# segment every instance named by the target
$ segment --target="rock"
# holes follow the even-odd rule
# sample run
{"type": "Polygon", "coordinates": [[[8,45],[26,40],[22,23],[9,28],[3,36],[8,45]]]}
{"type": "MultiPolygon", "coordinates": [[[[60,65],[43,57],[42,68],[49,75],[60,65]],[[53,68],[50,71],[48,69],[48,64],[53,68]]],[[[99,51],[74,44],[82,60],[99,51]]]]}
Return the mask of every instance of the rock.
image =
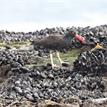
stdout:
{"type": "Polygon", "coordinates": [[[33,101],[34,101],[33,95],[30,93],[26,93],[25,96],[28,100],[33,101]]]}
{"type": "Polygon", "coordinates": [[[19,87],[14,87],[15,91],[20,94],[22,95],[23,93],[22,89],[19,87]]]}

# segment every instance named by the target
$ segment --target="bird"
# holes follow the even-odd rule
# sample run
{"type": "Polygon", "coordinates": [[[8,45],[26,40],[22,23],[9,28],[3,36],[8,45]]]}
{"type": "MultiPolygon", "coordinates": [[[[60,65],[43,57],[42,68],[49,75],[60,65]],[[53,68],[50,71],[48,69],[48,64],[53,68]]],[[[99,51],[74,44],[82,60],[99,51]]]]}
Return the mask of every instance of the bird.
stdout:
{"type": "Polygon", "coordinates": [[[78,35],[77,35],[75,31],[70,31],[65,35],[58,34],[56,35],[51,35],[44,38],[38,40],[34,40],[32,41],[32,45],[34,45],[34,47],[41,46],[44,48],[49,49],[50,51],[50,57],[52,68],[57,68],[58,66],[59,65],[55,65],[53,62],[53,52],[56,52],[57,57],[60,62],[62,65],[65,64],[67,64],[61,59],[59,51],[66,49],[67,50],[72,49],[73,45],[73,40],[74,38],[78,40],[82,45],[86,47],[87,50],[89,46],[90,47],[92,48],[95,47],[92,51],[93,51],[97,48],[104,48],[102,47],[98,44],[97,45],[94,43],[87,43],[83,42],[86,40],[82,38],[84,37],[82,37],[78,35]]]}
{"type": "Polygon", "coordinates": [[[45,48],[50,50],[50,57],[52,68],[55,68],[59,66],[57,64],[56,66],[53,62],[53,52],[56,52],[57,57],[61,64],[63,65],[64,64],[69,64],[67,63],[66,63],[61,59],[60,54],[59,52],[65,49],[68,50],[72,48],[72,39],[75,35],[75,32],[71,31],[70,33],[72,34],[68,35],[61,35],[63,34],[52,35],[45,37],[39,40],[34,40],[32,41],[32,45],[34,45],[34,47],[41,46],[44,48],[45,48]]]}

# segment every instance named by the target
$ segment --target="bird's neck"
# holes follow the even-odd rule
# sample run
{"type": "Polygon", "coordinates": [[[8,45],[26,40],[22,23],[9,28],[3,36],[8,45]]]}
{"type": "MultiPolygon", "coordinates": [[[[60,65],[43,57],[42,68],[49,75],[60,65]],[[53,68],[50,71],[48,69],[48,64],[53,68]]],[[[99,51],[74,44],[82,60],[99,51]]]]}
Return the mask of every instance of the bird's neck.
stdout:
{"type": "Polygon", "coordinates": [[[74,38],[71,36],[66,36],[65,35],[64,40],[69,42],[74,38]]]}

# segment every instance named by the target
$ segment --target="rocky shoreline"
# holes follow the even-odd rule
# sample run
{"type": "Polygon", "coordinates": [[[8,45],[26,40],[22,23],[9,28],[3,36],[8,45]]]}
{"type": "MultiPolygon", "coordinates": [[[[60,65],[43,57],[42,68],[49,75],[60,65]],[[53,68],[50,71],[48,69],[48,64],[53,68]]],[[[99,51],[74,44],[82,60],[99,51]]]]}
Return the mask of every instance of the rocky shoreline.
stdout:
{"type": "MultiPolygon", "coordinates": [[[[86,107],[90,107],[100,107],[98,104],[97,106],[93,103],[89,104],[93,99],[97,99],[106,98],[107,96],[107,82],[105,78],[107,73],[107,50],[102,50],[88,51],[81,53],[73,63],[73,65],[69,65],[69,67],[61,67],[58,69],[52,69],[51,65],[50,64],[42,65],[29,68],[25,66],[28,64],[38,64],[40,60],[44,57],[48,58],[47,57],[50,51],[39,47],[37,50],[32,49],[34,48],[24,49],[26,48],[13,50],[12,48],[4,49],[0,49],[0,106],[3,107],[10,107],[14,105],[14,107],[21,107],[20,105],[29,102],[30,105],[24,107],[54,107],[58,106],[59,107],[84,107],[88,104],[89,106],[86,107]],[[41,104],[43,103],[50,104],[50,106],[42,105],[41,104]],[[74,101],[77,105],[73,105],[74,101]],[[52,106],[53,105],[51,104],[56,105],[56,106],[52,106]],[[27,101],[25,102],[22,101],[27,101]]],[[[89,27],[83,28],[78,27],[78,28],[73,27],[64,29],[62,28],[58,28],[46,29],[39,31],[32,32],[26,33],[20,32],[16,33],[14,32],[2,31],[0,32],[0,36],[1,42],[9,43],[14,42],[28,41],[30,42],[35,39],[40,39],[47,36],[57,34],[63,34],[72,29],[77,31],[80,35],[81,34],[86,37],[89,42],[93,39],[98,39],[98,41],[103,44],[102,45],[106,47],[107,39],[107,25],[101,25],[103,26],[99,26],[92,28],[89,27]]],[[[77,45],[72,48],[78,47],[77,45]]]]}

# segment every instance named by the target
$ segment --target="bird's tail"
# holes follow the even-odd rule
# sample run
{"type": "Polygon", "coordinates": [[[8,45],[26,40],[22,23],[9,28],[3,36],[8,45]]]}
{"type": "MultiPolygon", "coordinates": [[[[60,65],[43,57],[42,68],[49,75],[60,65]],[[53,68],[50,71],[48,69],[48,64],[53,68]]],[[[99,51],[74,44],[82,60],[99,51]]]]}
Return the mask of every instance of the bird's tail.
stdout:
{"type": "Polygon", "coordinates": [[[39,42],[39,40],[33,40],[32,42],[31,40],[31,45],[33,45],[34,49],[37,50],[38,50],[39,42]]]}

